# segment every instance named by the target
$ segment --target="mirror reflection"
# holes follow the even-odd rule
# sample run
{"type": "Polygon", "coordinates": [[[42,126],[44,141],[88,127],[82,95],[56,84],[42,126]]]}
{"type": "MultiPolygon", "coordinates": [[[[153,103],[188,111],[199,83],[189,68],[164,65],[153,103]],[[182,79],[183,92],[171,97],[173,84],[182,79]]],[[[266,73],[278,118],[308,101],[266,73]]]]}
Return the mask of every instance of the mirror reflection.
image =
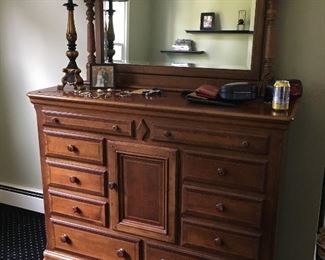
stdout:
{"type": "MultiPolygon", "coordinates": [[[[129,0],[125,2],[114,2],[113,7],[115,11],[114,18],[115,42],[114,46],[116,53],[113,61],[123,63],[191,67],[249,70],[251,66],[255,16],[256,0],[129,0]]],[[[108,24],[107,12],[105,12],[104,27],[108,24]]],[[[108,2],[104,2],[104,9],[108,10],[108,2]]]]}

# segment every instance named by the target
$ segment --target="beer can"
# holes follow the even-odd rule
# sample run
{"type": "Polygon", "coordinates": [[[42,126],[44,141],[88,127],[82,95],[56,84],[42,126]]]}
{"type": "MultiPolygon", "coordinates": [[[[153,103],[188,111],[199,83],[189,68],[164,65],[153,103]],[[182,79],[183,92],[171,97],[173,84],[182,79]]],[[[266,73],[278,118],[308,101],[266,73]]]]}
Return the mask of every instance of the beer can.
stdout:
{"type": "Polygon", "coordinates": [[[290,91],[290,85],[289,81],[283,80],[277,80],[274,85],[273,98],[272,105],[272,109],[277,110],[287,110],[289,109],[290,91]]]}

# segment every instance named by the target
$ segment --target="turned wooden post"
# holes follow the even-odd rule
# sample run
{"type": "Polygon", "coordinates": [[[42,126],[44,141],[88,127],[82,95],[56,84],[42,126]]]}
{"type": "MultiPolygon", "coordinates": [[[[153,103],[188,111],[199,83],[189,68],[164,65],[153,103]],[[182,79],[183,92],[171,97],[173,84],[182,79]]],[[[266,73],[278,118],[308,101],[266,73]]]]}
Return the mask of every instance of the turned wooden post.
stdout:
{"type": "Polygon", "coordinates": [[[104,62],[104,30],[103,25],[104,21],[103,16],[103,0],[95,0],[95,14],[96,34],[96,63],[99,64],[103,64],[104,62]]]}
{"type": "Polygon", "coordinates": [[[277,13],[275,3],[276,0],[268,0],[267,3],[266,17],[265,32],[265,36],[264,40],[265,44],[264,53],[262,72],[262,78],[261,76],[262,86],[261,95],[264,96],[265,94],[265,88],[268,83],[274,78],[273,71],[273,62],[274,48],[275,36],[274,38],[275,30],[275,22],[277,13]]]}
{"type": "Polygon", "coordinates": [[[95,20],[95,11],[94,13],[95,0],[84,0],[85,3],[87,7],[87,12],[86,12],[88,24],[87,25],[87,49],[89,56],[88,54],[87,73],[87,81],[90,82],[90,78],[91,72],[90,73],[91,65],[95,64],[96,60],[95,51],[96,53],[95,40],[95,30],[93,21],[95,20]]]}
{"type": "Polygon", "coordinates": [[[65,74],[63,78],[62,79],[62,85],[58,86],[58,89],[61,90],[67,85],[72,85],[76,87],[74,88],[81,88],[83,85],[83,80],[81,76],[80,75],[81,71],[78,67],[76,62],[76,58],[77,58],[79,54],[76,48],[77,34],[74,19],[74,7],[78,5],[73,3],[73,0],[68,0],[68,3],[67,3],[63,5],[67,7],[68,13],[68,22],[67,27],[66,38],[68,41],[68,50],[66,54],[70,61],[67,67],[62,70],[65,74]]]}

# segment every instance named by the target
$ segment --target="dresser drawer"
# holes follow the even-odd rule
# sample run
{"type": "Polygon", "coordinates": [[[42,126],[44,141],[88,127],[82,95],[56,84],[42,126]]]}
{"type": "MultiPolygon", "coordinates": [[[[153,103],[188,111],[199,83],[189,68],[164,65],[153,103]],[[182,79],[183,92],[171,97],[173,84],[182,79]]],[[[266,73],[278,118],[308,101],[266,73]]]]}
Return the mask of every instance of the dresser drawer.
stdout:
{"type": "Polygon", "coordinates": [[[235,230],[228,230],[223,228],[211,227],[204,225],[199,225],[183,220],[182,223],[182,232],[181,245],[204,251],[218,252],[231,255],[232,256],[236,256],[240,259],[251,259],[258,260],[259,250],[259,241],[260,235],[253,233],[248,233],[247,231],[235,230]]]}
{"type": "Polygon", "coordinates": [[[50,209],[52,214],[58,214],[82,220],[93,223],[97,225],[106,226],[108,217],[107,216],[108,206],[106,200],[98,200],[87,198],[77,196],[56,191],[52,190],[49,190],[50,202],[50,209]]]}
{"type": "Polygon", "coordinates": [[[96,166],[78,163],[72,163],[71,161],[67,161],[56,159],[51,159],[47,158],[46,162],[48,166],[48,171],[49,183],[51,186],[60,187],[81,192],[85,192],[91,194],[102,196],[105,196],[107,192],[105,186],[105,182],[107,179],[107,172],[105,168],[100,166],[96,166]]]}
{"type": "Polygon", "coordinates": [[[117,260],[122,259],[135,260],[139,260],[139,241],[135,239],[120,238],[107,236],[103,234],[99,234],[87,231],[80,229],[64,226],[57,224],[53,224],[54,236],[54,240],[55,248],[58,249],[67,251],[98,259],[107,260],[117,260]]]}
{"type": "Polygon", "coordinates": [[[269,147],[269,137],[267,136],[240,133],[229,131],[214,131],[204,130],[196,128],[187,128],[171,126],[159,125],[153,125],[152,134],[152,140],[167,142],[187,144],[192,144],[202,146],[207,146],[211,147],[244,152],[260,154],[267,154],[269,147]]]}
{"type": "Polygon", "coordinates": [[[204,189],[190,186],[183,186],[183,214],[192,214],[200,216],[205,216],[214,218],[217,217],[227,222],[232,221],[259,228],[261,224],[263,200],[262,199],[249,196],[244,196],[236,194],[217,191],[208,189],[204,189]]]}
{"type": "Polygon", "coordinates": [[[216,258],[214,257],[205,256],[201,253],[191,251],[185,248],[177,248],[160,244],[148,243],[146,243],[145,250],[145,260],[216,260],[216,258]]]}
{"type": "Polygon", "coordinates": [[[134,136],[134,121],[127,119],[117,119],[107,118],[107,116],[98,115],[92,114],[71,112],[61,111],[56,111],[45,109],[42,110],[43,116],[43,124],[48,126],[52,126],[56,127],[90,131],[94,131],[114,135],[131,137],[134,136]]]}
{"type": "Polygon", "coordinates": [[[46,156],[52,156],[60,158],[64,158],[87,162],[95,163],[100,164],[104,164],[104,155],[103,150],[104,145],[103,138],[95,135],[87,134],[83,133],[82,135],[77,133],[69,132],[59,131],[44,129],[45,151],[46,156]]]}
{"type": "Polygon", "coordinates": [[[226,156],[214,154],[191,151],[184,151],[182,158],[183,179],[193,181],[209,184],[215,184],[229,187],[261,192],[265,191],[265,185],[267,164],[266,160],[255,159],[255,160],[240,158],[232,156],[226,156]]]}

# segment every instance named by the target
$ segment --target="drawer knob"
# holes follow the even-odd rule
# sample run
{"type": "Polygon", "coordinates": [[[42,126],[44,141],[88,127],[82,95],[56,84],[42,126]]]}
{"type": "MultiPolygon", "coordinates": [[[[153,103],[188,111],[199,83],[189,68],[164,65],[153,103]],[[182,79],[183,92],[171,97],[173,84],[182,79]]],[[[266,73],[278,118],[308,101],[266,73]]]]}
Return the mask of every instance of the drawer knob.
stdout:
{"type": "Polygon", "coordinates": [[[219,237],[218,237],[214,239],[214,242],[216,246],[221,246],[223,242],[221,238],[219,237]]]}
{"type": "Polygon", "coordinates": [[[78,148],[77,150],[77,147],[71,144],[67,146],[68,151],[71,152],[77,152],[78,148]]]}
{"type": "Polygon", "coordinates": [[[217,170],[217,174],[220,176],[225,176],[226,175],[226,171],[222,168],[218,168],[217,170]]]}
{"type": "Polygon", "coordinates": [[[225,209],[223,204],[222,203],[218,203],[217,205],[216,203],[216,209],[220,211],[220,212],[224,212],[225,209]]]}
{"type": "Polygon", "coordinates": [[[243,145],[241,146],[245,148],[249,147],[249,142],[247,140],[243,140],[245,141],[242,141],[241,145],[243,145]]]}
{"type": "Polygon", "coordinates": [[[71,241],[68,235],[64,234],[61,236],[60,235],[60,239],[62,243],[67,243],[67,244],[71,243],[71,241]]]}
{"type": "Polygon", "coordinates": [[[121,248],[117,250],[117,256],[121,258],[124,257],[128,256],[127,255],[126,250],[125,250],[122,248],[121,248]]]}
{"type": "Polygon", "coordinates": [[[117,183],[113,182],[109,182],[108,184],[108,188],[111,190],[113,190],[117,188],[117,183]]]}
{"type": "Polygon", "coordinates": [[[164,136],[167,137],[171,137],[172,136],[172,132],[168,130],[164,132],[164,136]]]}
{"type": "Polygon", "coordinates": [[[53,118],[52,121],[53,123],[58,124],[60,123],[59,119],[57,118],[53,118]]]}
{"type": "Polygon", "coordinates": [[[119,126],[117,125],[113,125],[112,128],[112,130],[117,131],[119,131],[119,126]]]}
{"type": "Polygon", "coordinates": [[[73,183],[77,184],[80,183],[79,179],[78,178],[74,176],[70,176],[69,179],[70,182],[73,183]]]}
{"type": "Polygon", "coordinates": [[[75,214],[80,214],[81,212],[80,208],[76,206],[75,205],[72,209],[75,214]]]}

